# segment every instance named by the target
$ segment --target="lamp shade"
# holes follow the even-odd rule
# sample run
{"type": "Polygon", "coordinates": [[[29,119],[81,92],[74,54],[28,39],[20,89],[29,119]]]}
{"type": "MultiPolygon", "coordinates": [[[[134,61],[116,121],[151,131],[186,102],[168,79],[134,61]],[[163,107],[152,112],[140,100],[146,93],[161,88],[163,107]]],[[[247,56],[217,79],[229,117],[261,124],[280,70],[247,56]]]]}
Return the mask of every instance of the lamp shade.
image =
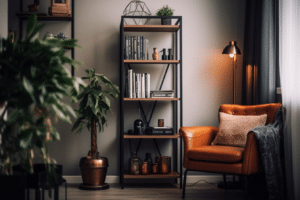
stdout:
{"type": "Polygon", "coordinates": [[[237,45],[236,41],[230,41],[228,46],[225,47],[222,53],[223,54],[241,54],[240,50],[237,46],[237,45]]]}

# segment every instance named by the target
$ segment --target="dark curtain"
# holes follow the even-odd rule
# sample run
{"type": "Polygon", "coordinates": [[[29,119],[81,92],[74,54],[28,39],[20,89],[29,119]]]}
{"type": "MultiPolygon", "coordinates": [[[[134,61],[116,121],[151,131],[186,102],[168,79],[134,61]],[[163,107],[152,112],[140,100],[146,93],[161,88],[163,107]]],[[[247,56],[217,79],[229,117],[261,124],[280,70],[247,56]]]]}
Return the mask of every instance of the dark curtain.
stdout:
{"type": "MultiPolygon", "coordinates": [[[[276,88],[280,86],[279,73],[279,53],[278,16],[278,0],[247,0],[246,6],[245,29],[244,41],[243,60],[242,105],[251,105],[258,104],[273,103],[281,101],[280,96],[276,94],[276,88]]],[[[264,188],[265,193],[267,189],[264,175],[259,174],[252,177],[252,185],[258,188],[264,188]]],[[[284,166],[283,149],[283,142],[281,142],[281,154],[282,166],[284,166]]],[[[258,190],[257,192],[262,192],[258,190]]]]}
{"type": "Polygon", "coordinates": [[[242,104],[247,105],[270,103],[274,103],[277,101],[276,96],[276,88],[279,82],[278,77],[278,44],[277,8],[278,2],[275,0],[247,0],[246,9],[246,18],[245,25],[244,46],[243,69],[242,104]]]}

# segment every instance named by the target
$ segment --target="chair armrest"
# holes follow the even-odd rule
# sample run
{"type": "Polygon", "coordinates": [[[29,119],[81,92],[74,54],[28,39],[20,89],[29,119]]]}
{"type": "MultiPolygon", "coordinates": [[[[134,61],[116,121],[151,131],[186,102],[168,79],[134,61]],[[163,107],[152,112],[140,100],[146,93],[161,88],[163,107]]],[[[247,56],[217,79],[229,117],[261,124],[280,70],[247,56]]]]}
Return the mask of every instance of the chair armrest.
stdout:
{"type": "Polygon", "coordinates": [[[262,166],[259,148],[258,142],[255,136],[254,132],[250,132],[249,134],[248,132],[246,144],[243,157],[243,161],[242,166],[243,164],[242,170],[242,174],[248,175],[260,172],[263,170],[263,166],[262,166]]]}
{"type": "Polygon", "coordinates": [[[183,139],[184,145],[184,164],[183,162],[184,167],[185,167],[188,161],[188,151],[195,148],[202,146],[210,145],[213,140],[219,131],[220,130],[216,127],[208,126],[198,126],[194,127],[181,127],[179,131],[179,132],[183,139]]]}

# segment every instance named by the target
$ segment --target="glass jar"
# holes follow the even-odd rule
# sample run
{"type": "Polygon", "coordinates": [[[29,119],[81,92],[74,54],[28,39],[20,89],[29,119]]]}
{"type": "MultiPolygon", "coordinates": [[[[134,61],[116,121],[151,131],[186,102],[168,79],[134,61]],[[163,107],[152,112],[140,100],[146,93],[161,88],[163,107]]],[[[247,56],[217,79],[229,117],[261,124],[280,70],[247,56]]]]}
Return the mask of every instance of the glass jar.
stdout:
{"type": "Polygon", "coordinates": [[[158,163],[154,163],[152,167],[152,173],[154,174],[158,174],[159,172],[159,168],[158,163]]]}
{"type": "Polygon", "coordinates": [[[141,166],[142,162],[140,158],[138,156],[137,158],[137,154],[135,151],[133,155],[130,159],[130,174],[136,175],[141,174],[141,166]]]}
{"type": "Polygon", "coordinates": [[[142,174],[144,175],[148,175],[150,173],[149,166],[148,162],[143,162],[142,167],[142,174]]]}
{"type": "Polygon", "coordinates": [[[149,173],[153,172],[152,171],[152,167],[153,163],[151,157],[151,153],[146,153],[146,157],[144,161],[147,162],[148,162],[149,168],[149,173]]]}

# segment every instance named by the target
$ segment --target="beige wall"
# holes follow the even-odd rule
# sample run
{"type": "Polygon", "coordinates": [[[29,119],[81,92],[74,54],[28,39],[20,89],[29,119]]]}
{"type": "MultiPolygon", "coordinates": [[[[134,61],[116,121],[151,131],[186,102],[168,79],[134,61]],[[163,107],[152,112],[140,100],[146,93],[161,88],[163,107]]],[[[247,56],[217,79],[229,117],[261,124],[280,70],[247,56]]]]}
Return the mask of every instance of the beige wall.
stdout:
{"type": "MultiPolygon", "coordinates": [[[[221,55],[222,51],[231,39],[236,41],[243,54],[243,44],[244,22],[245,0],[187,0],[183,1],[177,0],[144,0],[153,15],[157,9],[167,4],[175,10],[175,15],[183,15],[183,126],[190,126],[205,125],[218,126],[218,106],[225,103],[232,103],[232,61],[228,55],[221,55]]],[[[129,0],[115,0],[111,1],[101,0],[77,0],[75,7],[75,36],[79,41],[82,48],[75,51],[75,58],[83,63],[83,68],[95,68],[98,73],[103,73],[115,83],[119,85],[119,32],[120,18],[129,0]]],[[[87,154],[90,147],[90,135],[86,129],[81,135],[70,133],[71,125],[59,121],[57,128],[61,135],[61,141],[51,145],[51,153],[58,163],[64,164],[64,175],[80,175],[79,159],[87,154]]],[[[109,175],[119,175],[119,108],[118,101],[112,101],[112,108],[113,114],[108,114],[108,125],[103,133],[98,136],[98,148],[102,156],[108,157],[110,166],[108,170],[109,175]]],[[[148,37],[150,42],[150,49],[155,46],[159,49],[171,47],[171,35],[167,33],[159,34],[140,34],[148,37]]],[[[159,66],[135,67],[136,72],[147,72],[151,74],[151,89],[158,89],[158,82],[162,77],[162,73],[166,66],[159,66]]],[[[158,118],[164,118],[166,125],[172,126],[170,121],[171,115],[167,113],[170,108],[170,103],[159,103],[153,117],[152,125],[156,125],[158,118]]],[[[57,34],[61,31],[70,37],[70,22],[48,22],[42,34],[47,31],[57,34]]],[[[137,103],[126,103],[126,125],[126,130],[133,127],[133,121],[138,118],[137,103]]],[[[18,29],[18,20],[15,14],[19,8],[19,0],[10,0],[9,27],[13,29],[18,29]]],[[[144,140],[141,145],[139,155],[144,160],[146,152],[151,152],[153,160],[158,153],[154,148],[153,140],[144,140]]],[[[237,91],[238,104],[240,101],[242,56],[238,56],[237,91]]],[[[170,141],[164,140],[158,142],[163,155],[171,155],[170,141]]],[[[169,73],[163,89],[171,89],[169,73]]],[[[128,140],[125,145],[125,161],[129,159],[128,140]]],[[[82,67],[76,71],[75,76],[83,76],[85,71],[82,67]]],[[[41,2],[41,11],[46,12],[49,5],[41,2]]],[[[144,104],[146,112],[149,116],[151,104],[144,104]]],[[[24,7],[32,2],[31,0],[24,3],[24,7]]],[[[137,143],[133,142],[132,146],[137,147],[137,143]]],[[[160,23],[155,20],[150,23],[160,23]]]]}
{"type": "Polygon", "coordinates": [[[8,31],[8,0],[1,0],[0,3],[0,35],[5,38],[7,37],[8,31]]]}

